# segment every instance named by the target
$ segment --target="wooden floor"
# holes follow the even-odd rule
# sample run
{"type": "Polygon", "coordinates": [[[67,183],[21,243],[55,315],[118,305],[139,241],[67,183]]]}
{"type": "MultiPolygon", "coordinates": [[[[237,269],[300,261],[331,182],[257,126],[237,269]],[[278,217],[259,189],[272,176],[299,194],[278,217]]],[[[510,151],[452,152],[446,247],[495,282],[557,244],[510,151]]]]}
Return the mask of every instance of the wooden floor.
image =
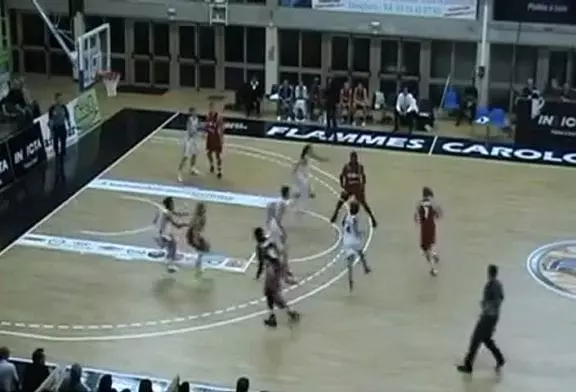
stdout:
{"type": "MultiPolygon", "coordinates": [[[[575,302],[543,288],[527,273],[526,260],[533,250],[548,243],[574,239],[575,193],[572,170],[369,150],[359,152],[369,174],[368,194],[381,226],[371,235],[367,253],[375,273],[365,277],[358,271],[356,293],[349,294],[342,276],[344,267],[331,250],[338,233],[320,217],[310,215],[290,222],[295,271],[305,282],[286,294],[303,314],[302,325],[292,330],[283,326],[274,332],[262,327],[261,285],[253,280],[254,265],[244,274],[209,270],[207,282],[196,284],[190,271],[182,270],[173,281],[166,280],[160,264],[139,262],[15,246],[3,255],[0,265],[0,287],[1,319],[2,343],[11,347],[15,355],[26,356],[34,347],[43,346],[56,363],[76,361],[90,366],[171,378],[176,372],[189,379],[231,385],[239,375],[248,375],[256,387],[273,391],[376,391],[564,392],[574,387],[576,355],[572,341],[576,322],[575,302]],[[496,337],[509,361],[499,378],[492,373],[493,359],[481,352],[473,378],[462,377],[453,369],[465,350],[476,316],[486,267],[490,262],[500,265],[507,298],[496,337]],[[430,277],[418,249],[412,211],[423,184],[433,187],[447,214],[440,228],[441,271],[437,278],[430,277]]],[[[155,209],[148,204],[126,199],[126,193],[88,189],[81,193],[33,232],[41,234],[82,238],[152,247],[151,231],[131,233],[149,225],[155,209]]],[[[226,153],[225,178],[221,182],[206,176],[190,179],[186,185],[245,193],[271,195],[289,178],[289,161],[297,156],[303,145],[230,137],[226,153]]],[[[175,168],[181,149],[173,132],[163,131],[141,146],[102,178],[174,185],[175,168]]],[[[226,255],[249,259],[252,248],[249,229],[263,221],[262,209],[209,203],[208,233],[214,248],[226,255]]],[[[335,177],[350,150],[344,148],[320,146],[317,152],[330,159],[313,170],[318,197],[309,206],[310,211],[328,217],[335,203],[335,177]]],[[[194,202],[177,198],[177,204],[191,210],[194,202]]],[[[204,160],[199,168],[206,173],[204,160]]]]}

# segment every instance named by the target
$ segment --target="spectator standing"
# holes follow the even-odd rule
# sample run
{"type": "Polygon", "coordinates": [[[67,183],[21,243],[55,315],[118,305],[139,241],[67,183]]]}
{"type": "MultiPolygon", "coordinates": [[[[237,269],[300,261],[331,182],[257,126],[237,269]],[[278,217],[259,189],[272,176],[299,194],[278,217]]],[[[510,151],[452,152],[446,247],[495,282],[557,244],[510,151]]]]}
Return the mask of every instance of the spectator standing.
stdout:
{"type": "Polygon", "coordinates": [[[328,78],[324,94],[326,117],[326,135],[329,140],[332,136],[333,130],[337,127],[337,123],[336,119],[337,113],[337,106],[339,99],[339,94],[340,92],[339,85],[336,79],[328,78]]]}
{"type": "Polygon", "coordinates": [[[237,380],[236,387],[236,392],[248,392],[249,390],[250,382],[249,384],[249,379],[245,377],[241,377],[237,380]]]}
{"type": "Polygon", "coordinates": [[[316,121],[318,117],[316,112],[321,110],[322,104],[322,90],[320,84],[320,79],[317,77],[315,77],[309,92],[309,115],[311,120],[316,121]]]}
{"type": "Polygon", "coordinates": [[[54,103],[49,109],[48,115],[49,119],[49,128],[51,129],[53,145],[55,154],[58,159],[63,163],[66,153],[66,144],[68,129],[71,129],[70,114],[65,104],[62,103],[60,93],[56,93],[54,103]]]}
{"type": "Polygon", "coordinates": [[[261,102],[263,95],[262,87],[256,76],[254,75],[246,86],[245,88],[246,100],[245,104],[246,116],[249,117],[253,113],[259,117],[261,113],[261,102]]]}
{"type": "Polygon", "coordinates": [[[308,116],[308,90],[301,79],[300,82],[295,88],[294,93],[295,100],[294,105],[294,115],[297,120],[305,120],[308,116]]]}
{"type": "Polygon", "coordinates": [[[49,376],[50,372],[49,368],[45,364],[45,353],[43,348],[37,348],[32,354],[32,363],[27,365],[25,369],[23,374],[22,387],[22,392],[35,392],[38,388],[46,379],[49,376]]]}
{"type": "Polygon", "coordinates": [[[178,388],[178,392],[190,392],[190,383],[188,382],[182,382],[179,386],[178,388]]]}
{"type": "Polygon", "coordinates": [[[540,93],[538,89],[535,86],[534,81],[532,78],[528,78],[526,84],[522,89],[520,94],[520,98],[531,99],[536,99],[540,97],[540,93]]]}
{"type": "Polygon", "coordinates": [[[548,100],[560,100],[562,94],[562,90],[559,84],[557,79],[553,78],[550,82],[549,86],[544,90],[544,98],[548,100]]]}
{"type": "Polygon", "coordinates": [[[464,360],[463,364],[457,367],[458,371],[469,374],[472,373],[474,361],[478,350],[481,344],[484,344],[494,357],[496,361],[496,369],[498,372],[505,363],[505,359],[493,339],[493,335],[499,319],[501,305],[504,299],[504,294],[502,285],[498,278],[498,267],[495,265],[489,265],[487,269],[488,279],[484,287],[481,304],[482,308],[481,314],[471,337],[468,352],[464,360]]]}
{"type": "Polygon", "coordinates": [[[57,392],[89,392],[89,390],[82,382],[82,369],[80,365],[76,363],[71,366],[69,371],[64,378],[57,392]]]}
{"type": "Polygon", "coordinates": [[[19,384],[19,380],[15,365],[9,361],[10,355],[10,350],[6,347],[0,347],[0,392],[14,392],[18,391],[19,384]]]}

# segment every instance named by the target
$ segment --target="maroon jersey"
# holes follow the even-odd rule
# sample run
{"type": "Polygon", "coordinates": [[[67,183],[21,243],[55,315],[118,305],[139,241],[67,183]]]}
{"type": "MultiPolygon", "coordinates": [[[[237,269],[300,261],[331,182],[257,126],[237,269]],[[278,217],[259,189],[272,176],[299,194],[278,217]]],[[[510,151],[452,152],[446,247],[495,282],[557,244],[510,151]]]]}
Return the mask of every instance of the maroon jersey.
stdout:
{"type": "Polygon", "coordinates": [[[261,244],[258,244],[256,252],[259,265],[259,269],[264,268],[265,273],[264,290],[266,293],[271,291],[276,292],[281,290],[281,281],[283,277],[284,269],[282,264],[280,261],[280,253],[276,245],[272,241],[268,240],[261,244]]]}
{"type": "Polygon", "coordinates": [[[363,191],[364,187],[365,177],[363,165],[359,163],[355,164],[348,163],[343,166],[340,178],[341,185],[345,192],[355,196],[359,197],[363,191]]]}
{"type": "Polygon", "coordinates": [[[221,126],[221,119],[218,113],[213,111],[214,112],[209,112],[206,118],[205,128],[206,136],[206,146],[208,150],[213,151],[221,151],[222,147],[223,140],[223,136],[221,126]]]}
{"type": "Polygon", "coordinates": [[[420,225],[420,247],[425,251],[429,251],[436,242],[436,222],[440,215],[440,208],[430,199],[423,199],[418,204],[416,212],[416,217],[420,225]]]}

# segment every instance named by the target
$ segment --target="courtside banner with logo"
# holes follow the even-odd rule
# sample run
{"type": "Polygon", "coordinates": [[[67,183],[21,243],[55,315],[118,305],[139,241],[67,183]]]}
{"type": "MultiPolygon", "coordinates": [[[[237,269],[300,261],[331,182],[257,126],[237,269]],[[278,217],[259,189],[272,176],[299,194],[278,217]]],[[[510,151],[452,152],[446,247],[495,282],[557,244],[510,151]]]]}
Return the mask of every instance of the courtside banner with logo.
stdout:
{"type": "Polygon", "coordinates": [[[540,147],[564,149],[570,148],[576,150],[576,103],[571,102],[551,101],[540,98],[520,100],[517,104],[516,111],[517,120],[515,136],[515,140],[518,145],[540,147]]]}
{"type": "MultiPolygon", "coordinates": [[[[75,144],[79,139],[90,131],[102,121],[98,98],[95,90],[91,89],[84,92],[76,98],[68,103],[67,107],[71,117],[71,126],[68,130],[67,143],[68,147],[75,144]]],[[[48,159],[52,159],[55,155],[53,146],[48,114],[47,113],[35,119],[35,123],[39,123],[41,128],[48,159]]]]}
{"type": "MultiPolygon", "coordinates": [[[[510,143],[488,143],[466,139],[417,134],[409,137],[404,134],[381,131],[374,131],[361,128],[337,128],[330,137],[325,128],[319,125],[311,125],[261,121],[236,118],[225,118],[225,133],[230,135],[265,138],[307,143],[333,144],[355,148],[371,148],[392,151],[401,151],[419,153],[430,155],[443,155],[511,162],[530,163],[563,166],[576,167],[576,149],[536,147],[523,147],[510,143]]],[[[185,115],[181,115],[165,127],[168,129],[185,130],[185,115]]]]}
{"type": "Polygon", "coordinates": [[[494,20],[501,21],[507,21],[529,23],[576,25],[576,1],[572,0],[494,0],[493,10],[494,20]]]}
{"type": "Polygon", "coordinates": [[[9,154],[7,143],[0,143],[0,189],[4,188],[12,183],[14,179],[14,174],[10,157],[10,152],[9,154]]]}
{"type": "Polygon", "coordinates": [[[20,132],[11,137],[7,142],[7,148],[9,152],[15,179],[21,177],[27,173],[33,167],[46,161],[46,154],[43,143],[41,130],[39,124],[33,124],[29,129],[20,132]]]}
{"type": "Polygon", "coordinates": [[[321,10],[374,13],[421,17],[437,17],[442,18],[476,20],[477,14],[477,0],[312,0],[312,8],[321,10]]]}

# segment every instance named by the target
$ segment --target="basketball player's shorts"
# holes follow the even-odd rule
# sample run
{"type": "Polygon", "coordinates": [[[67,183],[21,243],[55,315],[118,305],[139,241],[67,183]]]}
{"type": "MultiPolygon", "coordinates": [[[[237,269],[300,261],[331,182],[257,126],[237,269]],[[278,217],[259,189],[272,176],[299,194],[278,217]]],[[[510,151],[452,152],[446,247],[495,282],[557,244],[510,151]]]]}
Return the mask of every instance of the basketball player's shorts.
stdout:
{"type": "Polygon", "coordinates": [[[164,248],[168,246],[168,244],[169,244],[175,241],[174,237],[172,235],[168,234],[160,234],[155,237],[155,240],[157,244],[160,248],[164,248]]]}
{"type": "Polygon", "coordinates": [[[270,240],[277,246],[280,251],[284,250],[284,248],[286,240],[285,236],[281,229],[274,223],[271,223],[268,228],[267,233],[270,240]]]}
{"type": "Polygon", "coordinates": [[[294,183],[295,192],[299,198],[307,198],[309,195],[311,191],[309,180],[305,175],[301,174],[297,174],[295,177],[295,185],[294,183]]]}
{"type": "Polygon", "coordinates": [[[192,138],[184,140],[183,153],[184,157],[189,158],[198,154],[198,144],[196,140],[197,139],[192,138]]]}
{"type": "Polygon", "coordinates": [[[360,253],[362,249],[362,244],[360,240],[343,237],[343,248],[344,256],[347,258],[355,256],[359,256],[360,253]]]}

